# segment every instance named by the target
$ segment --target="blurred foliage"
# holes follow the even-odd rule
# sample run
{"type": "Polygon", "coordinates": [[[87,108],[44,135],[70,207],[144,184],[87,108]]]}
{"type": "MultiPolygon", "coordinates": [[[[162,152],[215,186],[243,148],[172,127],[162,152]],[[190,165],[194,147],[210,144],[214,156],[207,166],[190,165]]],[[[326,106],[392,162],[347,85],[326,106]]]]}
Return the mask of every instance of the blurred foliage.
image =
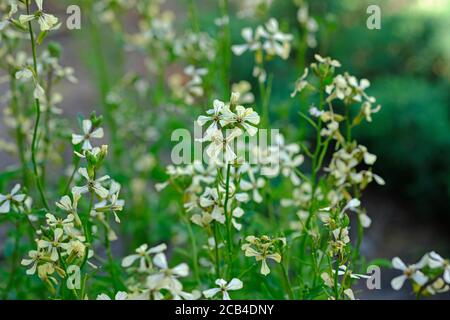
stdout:
{"type": "MultiPolygon", "coordinates": [[[[308,49],[307,60],[312,61],[314,53],[319,52],[337,59],[346,67],[346,71],[371,80],[370,94],[376,97],[383,108],[374,118],[374,125],[361,127],[357,133],[363,143],[379,157],[376,168],[387,180],[387,190],[413,203],[417,214],[435,216],[450,222],[448,207],[450,200],[450,15],[450,1],[395,1],[391,0],[373,1],[348,0],[344,1],[309,1],[311,13],[319,23],[318,48],[308,49]],[[370,30],[366,27],[367,7],[373,4],[380,5],[382,17],[381,30],[370,30]]],[[[299,121],[295,111],[299,107],[293,102],[281,103],[293,88],[287,84],[293,80],[285,77],[286,81],[274,83],[272,105],[278,104],[275,116],[281,118],[289,117],[292,126],[303,126],[299,121]]],[[[291,17],[290,31],[296,24],[292,1],[275,1],[273,13],[277,17],[291,17]]],[[[269,66],[279,80],[298,63],[294,53],[291,66],[285,64],[269,66]]],[[[251,79],[251,69],[235,65],[234,74],[251,79]]],[[[307,110],[308,105],[302,105],[303,110],[307,110]]],[[[239,41],[239,33],[234,40],[239,41]]],[[[298,66],[299,76],[302,69],[298,66]]]]}
{"type": "Polygon", "coordinates": [[[450,199],[450,35],[450,2],[436,1],[436,7],[429,1],[412,1],[403,4],[399,3],[397,8],[392,8],[397,1],[379,1],[382,12],[382,30],[368,30],[365,26],[366,15],[361,14],[368,5],[358,0],[359,4],[351,8],[351,13],[343,4],[336,19],[347,21],[328,37],[329,54],[335,57],[360,74],[372,80],[372,93],[384,107],[375,119],[375,126],[368,126],[359,130],[358,135],[379,156],[378,169],[383,176],[387,177],[389,189],[413,202],[418,212],[424,215],[432,214],[450,221],[448,206],[450,199]]]}

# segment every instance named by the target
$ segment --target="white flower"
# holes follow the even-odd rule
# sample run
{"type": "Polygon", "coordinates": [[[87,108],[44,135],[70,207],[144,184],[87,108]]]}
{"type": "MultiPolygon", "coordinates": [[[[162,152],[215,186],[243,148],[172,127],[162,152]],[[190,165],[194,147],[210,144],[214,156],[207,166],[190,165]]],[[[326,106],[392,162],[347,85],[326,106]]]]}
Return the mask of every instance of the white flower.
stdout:
{"type": "Polygon", "coordinates": [[[305,80],[308,76],[309,71],[307,67],[306,69],[305,67],[303,75],[298,79],[297,80],[295,84],[295,89],[291,94],[292,99],[294,97],[304,89],[308,84],[309,83],[305,80]]]}
{"type": "Polygon", "coordinates": [[[261,26],[257,28],[257,33],[259,33],[261,37],[266,39],[263,45],[263,49],[270,55],[277,55],[284,59],[288,59],[291,47],[289,43],[293,40],[293,36],[290,34],[285,34],[279,30],[279,25],[277,19],[272,18],[265,24],[265,28],[261,26]]]}
{"type": "Polygon", "coordinates": [[[77,212],[77,208],[78,202],[80,198],[80,194],[76,193],[74,194],[73,195],[73,201],[71,200],[69,196],[66,195],[61,198],[60,201],[55,203],[59,208],[67,212],[72,213],[77,212]]]}
{"type": "Polygon", "coordinates": [[[222,131],[216,131],[211,138],[211,142],[206,149],[206,152],[210,158],[214,161],[218,161],[219,156],[223,154],[225,162],[228,163],[232,161],[237,158],[236,154],[233,150],[234,141],[236,137],[240,136],[242,134],[242,130],[238,128],[234,128],[225,138],[222,131]]]}
{"type": "Polygon", "coordinates": [[[314,57],[319,63],[334,67],[341,67],[341,63],[337,60],[332,59],[329,57],[325,57],[325,58],[320,56],[319,54],[315,54],[314,57]]]}
{"type": "Polygon", "coordinates": [[[381,110],[381,105],[377,105],[375,108],[372,108],[372,104],[370,102],[366,101],[362,104],[361,109],[361,111],[365,118],[367,122],[371,122],[372,120],[372,114],[377,113],[381,110]]]}
{"type": "Polygon", "coordinates": [[[242,224],[238,223],[237,218],[241,218],[244,214],[245,213],[243,209],[239,207],[237,207],[233,210],[232,215],[232,224],[236,230],[240,231],[242,228],[242,224]]]}
{"type": "MultiPolygon", "coordinates": [[[[120,291],[118,292],[117,292],[114,298],[114,300],[127,300],[128,296],[128,295],[126,292],[120,291]]],[[[106,294],[102,293],[97,296],[96,300],[111,300],[111,298],[106,294]]]]}
{"type": "Polygon", "coordinates": [[[186,263],[182,263],[178,265],[173,268],[169,268],[166,257],[163,253],[157,253],[153,259],[153,264],[160,269],[156,274],[151,275],[147,277],[147,286],[154,288],[164,288],[172,292],[177,294],[182,291],[182,285],[177,278],[180,277],[186,277],[189,273],[189,268],[186,263]]]}
{"type": "Polygon", "coordinates": [[[233,84],[232,87],[232,92],[239,93],[239,97],[237,102],[235,103],[238,104],[247,104],[254,103],[255,101],[255,97],[251,91],[251,84],[247,81],[243,80],[241,81],[233,84]]]}
{"type": "Polygon", "coordinates": [[[254,33],[252,29],[247,27],[247,28],[242,29],[241,34],[246,43],[245,44],[235,45],[232,46],[232,50],[234,54],[238,56],[242,55],[245,51],[249,50],[250,51],[256,51],[260,49],[261,48],[260,35],[258,31],[254,33]]]}
{"type": "Polygon", "coordinates": [[[334,239],[336,242],[344,244],[344,245],[350,242],[349,232],[347,228],[336,228],[338,229],[334,229],[332,232],[334,239]]]}
{"type": "Polygon", "coordinates": [[[54,235],[53,240],[46,240],[42,239],[38,241],[38,248],[42,249],[46,249],[47,251],[50,255],[50,259],[53,261],[57,261],[59,257],[58,248],[62,247],[63,235],[63,230],[60,228],[58,228],[54,230],[54,235]]]}
{"type": "Polygon", "coordinates": [[[421,285],[425,284],[428,279],[419,269],[422,267],[422,263],[406,266],[400,258],[396,257],[392,259],[392,265],[394,269],[401,270],[403,274],[391,280],[391,285],[394,290],[400,290],[404,283],[406,279],[410,279],[414,280],[417,284],[421,285]]]}
{"type": "MultiPolygon", "coordinates": [[[[294,155],[295,154],[287,149],[285,151],[280,152],[281,168],[281,172],[284,177],[289,177],[292,183],[296,186],[300,185],[301,181],[296,172],[296,168],[300,166],[304,161],[304,156],[300,154],[294,155]]],[[[296,146],[295,144],[290,147],[296,146]]],[[[289,147],[289,145],[285,147],[289,147]]]]}
{"type": "Polygon", "coordinates": [[[103,133],[103,128],[100,127],[93,130],[92,125],[92,121],[88,119],[86,119],[82,121],[83,135],[73,134],[72,135],[72,144],[77,145],[83,142],[82,149],[85,150],[91,150],[92,148],[90,141],[91,138],[95,138],[98,139],[103,138],[104,132],[103,133]]]}
{"type": "Polygon", "coordinates": [[[444,293],[449,291],[450,290],[450,286],[446,284],[446,282],[441,278],[439,278],[435,281],[431,284],[432,285],[427,286],[427,291],[431,294],[433,295],[439,293],[444,293]]]}
{"type": "MultiPolygon", "coordinates": [[[[217,221],[222,224],[226,223],[225,222],[225,218],[223,205],[220,200],[218,192],[216,188],[212,188],[206,187],[205,191],[200,198],[199,202],[201,207],[205,210],[207,209],[210,214],[212,219],[217,221]]],[[[198,218],[196,218],[196,219],[198,223],[198,218]]]]}
{"type": "Polygon", "coordinates": [[[225,103],[221,101],[216,99],[213,103],[213,109],[206,110],[207,116],[199,116],[197,120],[198,126],[202,126],[211,120],[212,122],[207,129],[204,138],[201,140],[209,140],[213,134],[220,130],[224,123],[223,120],[222,109],[226,108],[225,107],[225,103]]]}
{"type": "Polygon", "coordinates": [[[276,241],[281,241],[284,247],[286,243],[286,238],[277,238],[273,240],[266,236],[261,237],[261,239],[257,238],[253,236],[249,236],[245,238],[247,242],[241,246],[242,251],[243,250],[246,257],[255,257],[256,261],[261,261],[261,266],[260,273],[265,276],[270,273],[270,269],[267,263],[267,259],[270,259],[280,264],[282,258],[280,254],[276,252],[272,252],[271,247],[273,247],[273,243],[276,241]]]}
{"type": "Polygon", "coordinates": [[[252,72],[253,77],[257,78],[258,80],[258,82],[263,83],[266,81],[267,77],[267,73],[265,69],[260,67],[257,65],[255,65],[252,72]]]}
{"type": "Polygon", "coordinates": [[[121,190],[121,185],[115,181],[112,181],[108,192],[108,196],[102,201],[98,203],[94,206],[95,211],[102,212],[111,211],[114,215],[116,223],[120,223],[120,219],[116,211],[122,211],[125,201],[119,198],[120,188],[121,190]]]}
{"type": "Polygon", "coordinates": [[[79,258],[83,258],[86,252],[86,245],[82,242],[78,240],[71,240],[70,242],[66,244],[62,244],[61,247],[65,249],[68,255],[71,256],[71,255],[76,256],[79,258]]]}
{"type": "Polygon", "coordinates": [[[223,279],[218,279],[214,282],[219,286],[218,288],[214,288],[203,291],[203,295],[207,298],[211,298],[215,296],[217,293],[222,292],[223,296],[223,300],[231,300],[229,295],[228,292],[229,291],[239,290],[243,288],[243,284],[242,281],[236,278],[233,278],[229,283],[223,279]]]}
{"type": "Polygon", "coordinates": [[[229,24],[229,16],[226,15],[215,19],[214,21],[215,25],[218,25],[216,26],[221,27],[229,24]]]}
{"type": "Polygon", "coordinates": [[[70,233],[71,230],[74,226],[74,215],[70,214],[64,219],[56,218],[53,214],[49,213],[48,212],[45,216],[47,225],[50,226],[54,228],[58,227],[62,227],[63,229],[66,233],[70,233]]]}
{"type": "Polygon", "coordinates": [[[5,195],[1,194],[0,195],[0,213],[6,213],[10,212],[10,210],[11,204],[15,204],[23,202],[26,198],[26,194],[18,194],[19,191],[21,187],[20,184],[16,184],[13,188],[10,193],[5,195]]]}
{"type": "Polygon", "coordinates": [[[450,262],[442,257],[434,251],[429,253],[429,258],[428,263],[431,268],[444,268],[444,271],[443,278],[446,282],[450,284],[450,262]]]}
{"type": "Polygon", "coordinates": [[[107,175],[97,179],[91,179],[89,176],[86,168],[79,168],[78,173],[82,176],[87,180],[87,184],[81,187],[76,186],[72,188],[72,193],[77,194],[75,193],[82,194],[92,191],[96,193],[99,197],[103,199],[107,197],[109,193],[109,192],[106,188],[101,185],[101,182],[103,182],[109,179],[111,177],[107,176],[107,175]]]}
{"type": "MultiPolygon", "coordinates": [[[[338,275],[341,276],[346,275],[353,279],[359,279],[363,278],[368,279],[370,278],[370,276],[362,274],[357,274],[353,273],[349,270],[347,268],[345,265],[341,265],[338,269],[338,275]]],[[[334,273],[337,271],[333,270],[331,271],[334,273]]]]}
{"type": "Polygon", "coordinates": [[[361,202],[359,199],[355,198],[353,198],[348,202],[342,210],[342,212],[344,212],[348,210],[352,211],[356,211],[359,206],[360,208],[361,202]]]}
{"type": "Polygon", "coordinates": [[[252,196],[253,200],[257,203],[261,203],[263,199],[259,191],[259,189],[264,188],[265,184],[266,183],[264,179],[260,177],[256,179],[252,169],[247,170],[249,181],[242,179],[241,178],[240,185],[241,190],[246,191],[246,192],[252,190],[252,196]]]}
{"type": "Polygon", "coordinates": [[[15,73],[15,78],[19,80],[20,79],[29,79],[33,78],[33,72],[28,68],[23,68],[15,73]]]}
{"type": "MultiPolygon", "coordinates": [[[[201,214],[196,214],[192,215],[191,220],[194,223],[200,226],[201,227],[206,227],[214,220],[211,214],[203,210],[201,214]]],[[[218,221],[216,218],[216,220],[223,224],[225,222],[223,214],[218,221]],[[222,217],[223,215],[223,219],[222,217]]]]}
{"type": "Polygon", "coordinates": [[[191,78],[185,85],[185,89],[188,90],[185,99],[186,104],[192,104],[194,101],[194,97],[202,97],[204,93],[203,87],[202,86],[203,82],[202,77],[208,73],[208,70],[203,68],[197,69],[193,66],[189,66],[184,69],[184,73],[191,78]]]}
{"type": "Polygon", "coordinates": [[[225,126],[231,123],[241,126],[248,132],[250,136],[254,136],[258,130],[254,125],[258,125],[260,121],[260,117],[257,112],[256,112],[251,108],[246,108],[240,105],[237,105],[235,113],[231,112],[227,107],[223,111],[223,121],[225,126]]]}
{"type": "Polygon", "coordinates": [[[35,250],[30,250],[28,253],[28,257],[29,255],[30,259],[22,259],[21,264],[21,265],[26,266],[32,265],[31,266],[26,272],[26,274],[31,275],[35,273],[37,268],[38,263],[41,259],[43,257],[43,253],[39,251],[35,250]]]}
{"type": "Polygon", "coordinates": [[[43,31],[55,30],[59,28],[61,24],[58,24],[58,18],[53,15],[45,13],[43,10],[43,0],[35,0],[35,2],[38,8],[38,12],[34,14],[30,15],[20,15],[19,20],[21,24],[25,24],[25,23],[36,19],[37,17],[40,27],[41,31],[45,32],[43,31]]]}
{"type": "Polygon", "coordinates": [[[82,196],[78,193],[74,193],[72,194],[73,200],[68,196],[66,195],[61,198],[59,202],[55,202],[56,206],[74,216],[76,221],[77,225],[81,225],[81,221],[78,215],[77,210],[78,202],[81,197],[82,196]]]}
{"type": "Polygon", "coordinates": [[[344,290],[344,294],[351,300],[355,300],[355,297],[353,292],[352,289],[349,288],[344,290]]]}
{"type": "Polygon", "coordinates": [[[321,117],[324,113],[324,111],[318,109],[317,107],[313,106],[312,106],[309,110],[310,115],[317,118],[321,117]]]}
{"type": "Polygon", "coordinates": [[[151,261],[150,259],[150,255],[162,252],[168,248],[164,243],[154,247],[150,248],[149,249],[147,243],[140,246],[135,250],[136,254],[129,255],[122,260],[122,267],[127,268],[134,264],[139,259],[139,271],[144,272],[147,268],[147,263],[151,261]]]}

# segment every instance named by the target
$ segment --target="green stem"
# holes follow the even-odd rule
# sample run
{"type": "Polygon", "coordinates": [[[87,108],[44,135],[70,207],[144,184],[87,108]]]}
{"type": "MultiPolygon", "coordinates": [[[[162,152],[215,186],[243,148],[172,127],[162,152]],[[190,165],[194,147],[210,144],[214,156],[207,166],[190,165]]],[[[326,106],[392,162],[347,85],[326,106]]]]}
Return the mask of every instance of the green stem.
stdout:
{"type": "MultiPolygon", "coordinates": [[[[224,99],[227,99],[230,95],[229,89],[230,85],[230,77],[231,61],[232,57],[231,52],[231,32],[229,23],[225,23],[223,26],[223,37],[221,42],[222,46],[221,51],[223,55],[222,68],[222,75],[224,94],[224,99]]],[[[223,0],[220,2],[220,6],[222,17],[228,16],[228,0],[223,0]]]]}
{"type": "Polygon", "coordinates": [[[338,283],[339,283],[338,279],[339,275],[339,263],[340,262],[336,261],[336,265],[334,275],[334,289],[335,299],[338,300],[339,300],[339,288],[338,283]]]}
{"type": "MultiPolygon", "coordinates": [[[[90,213],[92,209],[94,200],[94,191],[91,191],[91,197],[89,207],[87,213],[85,217],[85,221],[83,223],[83,230],[86,241],[89,245],[92,244],[92,236],[91,231],[92,231],[91,227],[90,218],[90,213]]],[[[89,250],[89,246],[86,246],[85,254],[81,265],[80,268],[81,270],[87,262],[89,250]]]]}
{"type": "Polygon", "coordinates": [[[13,255],[12,258],[11,268],[6,288],[3,295],[3,300],[7,300],[10,291],[14,282],[16,271],[18,268],[17,264],[19,256],[20,231],[18,222],[15,225],[16,230],[15,231],[16,233],[14,241],[13,255]]]}
{"type": "Polygon", "coordinates": [[[350,112],[350,108],[348,104],[345,104],[345,108],[346,122],[346,140],[348,143],[351,142],[352,137],[351,134],[351,125],[350,112]]]}
{"type": "Polygon", "coordinates": [[[214,222],[213,225],[213,233],[215,245],[214,251],[215,249],[215,261],[216,277],[217,279],[221,278],[220,275],[220,260],[218,244],[217,229],[217,222],[214,222]]]}
{"type": "Polygon", "coordinates": [[[70,188],[70,186],[73,180],[78,169],[79,162],[79,158],[75,156],[74,156],[73,160],[74,170],[73,170],[71,175],[64,190],[64,194],[67,195],[70,188]]]}
{"type": "Polygon", "coordinates": [[[198,252],[196,240],[189,219],[186,219],[186,223],[190,240],[191,242],[192,252],[193,268],[195,277],[199,285],[201,285],[198,264],[198,252]]]}
{"type": "MultiPolygon", "coordinates": [[[[301,240],[300,247],[301,260],[306,254],[306,249],[307,231],[309,230],[310,226],[313,216],[313,212],[315,200],[315,194],[318,183],[317,180],[317,174],[320,169],[318,166],[319,162],[321,166],[324,155],[326,152],[321,156],[322,139],[321,135],[322,121],[319,116],[316,135],[316,143],[315,150],[313,154],[311,172],[311,177],[310,181],[311,187],[311,198],[309,206],[309,214],[304,226],[304,235],[301,240]]],[[[322,77],[320,80],[320,86],[319,90],[320,94],[319,109],[322,110],[324,105],[324,83],[322,77]]],[[[300,276],[301,274],[303,265],[300,265],[299,270],[300,276]]],[[[325,148],[329,147],[327,142],[325,148]]]]}
{"type": "Polygon", "coordinates": [[[112,253],[110,241],[108,235],[109,231],[106,225],[104,225],[104,231],[105,245],[108,258],[110,275],[113,282],[113,286],[115,290],[116,291],[120,290],[119,282],[118,277],[116,273],[116,270],[112,253]]]}
{"type": "Polygon", "coordinates": [[[280,264],[282,271],[283,278],[287,289],[288,296],[290,300],[295,300],[292,288],[290,283],[289,276],[285,267],[283,263],[280,263],[280,264]]]}
{"type": "Polygon", "coordinates": [[[226,186],[225,184],[226,189],[225,193],[224,210],[224,214],[226,218],[227,228],[227,240],[228,256],[229,262],[228,271],[232,270],[231,269],[232,259],[232,250],[233,252],[232,245],[232,216],[231,209],[229,213],[228,210],[229,193],[230,185],[230,177],[231,165],[229,162],[227,165],[226,182],[226,186]]]}
{"type": "Polygon", "coordinates": [[[45,111],[44,126],[44,135],[43,142],[44,140],[43,160],[41,166],[41,179],[45,185],[47,168],[48,156],[50,149],[50,144],[51,138],[50,131],[51,109],[52,82],[53,80],[53,71],[51,68],[47,75],[46,98],[46,103],[47,107],[45,111]]]}
{"type": "MultiPolygon", "coordinates": [[[[38,190],[43,204],[46,209],[49,210],[49,206],[47,201],[45,197],[44,191],[41,180],[39,176],[38,167],[36,159],[36,150],[38,129],[41,115],[40,104],[39,99],[35,99],[36,118],[33,133],[31,152],[31,156],[33,165],[33,169],[38,190]]],[[[35,40],[31,21],[29,21],[28,24],[30,38],[32,51],[33,61],[33,67],[36,79],[38,82],[38,75],[35,40]]],[[[26,0],[27,14],[30,14],[29,1],[30,0],[26,0]]]]}
{"type": "MultiPolygon", "coordinates": [[[[263,82],[259,82],[260,93],[260,97],[262,105],[262,126],[266,128],[268,128],[270,124],[269,109],[269,105],[272,88],[273,79],[273,75],[271,74],[268,79],[267,83],[267,87],[263,82]]],[[[261,64],[260,68],[263,68],[263,64],[261,64]]]]}

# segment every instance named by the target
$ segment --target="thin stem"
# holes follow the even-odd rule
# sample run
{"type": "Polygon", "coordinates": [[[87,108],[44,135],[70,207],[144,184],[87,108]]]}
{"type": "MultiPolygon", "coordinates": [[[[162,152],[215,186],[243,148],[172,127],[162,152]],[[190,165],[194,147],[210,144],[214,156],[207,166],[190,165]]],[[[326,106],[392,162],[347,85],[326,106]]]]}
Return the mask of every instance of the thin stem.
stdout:
{"type": "Polygon", "coordinates": [[[190,240],[191,242],[192,252],[193,268],[195,277],[199,285],[201,284],[199,272],[198,263],[198,252],[196,240],[189,219],[186,219],[186,223],[190,240]]]}
{"type": "Polygon", "coordinates": [[[46,180],[47,164],[48,160],[48,156],[50,149],[51,136],[50,133],[51,109],[52,84],[53,78],[53,69],[50,69],[47,74],[46,97],[46,106],[44,122],[44,136],[43,140],[44,142],[43,161],[41,165],[41,179],[45,185],[46,180]]]}
{"type": "MultiPolygon", "coordinates": [[[[315,150],[313,154],[312,163],[310,185],[311,183],[311,198],[309,206],[309,214],[304,226],[304,231],[305,235],[301,240],[300,246],[302,258],[306,253],[306,249],[307,231],[309,230],[310,226],[313,216],[313,211],[315,200],[315,194],[318,183],[317,181],[317,174],[320,168],[318,164],[322,164],[323,157],[325,153],[321,156],[322,139],[321,135],[322,121],[320,117],[319,118],[317,127],[316,138],[316,143],[315,150]]],[[[324,105],[324,83],[322,77],[320,80],[320,86],[319,90],[320,94],[319,109],[322,110],[324,105]]],[[[302,265],[300,265],[299,271],[300,275],[302,271],[302,265]]],[[[325,148],[329,147],[327,142],[325,148]]]]}
{"type": "Polygon", "coordinates": [[[282,273],[285,284],[287,288],[288,294],[288,296],[290,300],[295,300],[293,292],[289,278],[287,271],[283,263],[280,263],[281,269],[282,269],[282,273]]]}
{"type": "MultiPolygon", "coordinates": [[[[230,83],[230,79],[231,57],[232,59],[231,50],[231,32],[229,23],[224,23],[223,28],[223,37],[221,42],[222,46],[221,51],[223,55],[222,70],[222,75],[224,94],[224,99],[228,98],[230,94],[229,89],[230,83]]],[[[221,0],[220,6],[222,17],[228,17],[228,0],[221,0]]]]}
{"type": "MultiPolygon", "coordinates": [[[[88,244],[92,244],[92,237],[91,230],[92,232],[90,221],[90,213],[92,209],[94,201],[94,191],[91,191],[91,195],[89,207],[85,218],[86,219],[83,223],[83,229],[84,235],[88,244]]],[[[80,269],[82,269],[86,263],[88,258],[89,249],[87,245],[86,247],[85,254],[82,263],[80,267],[80,269]]]]}
{"type": "Polygon", "coordinates": [[[15,225],[16,231],[15,229],[16,235],[14,241],[13,255],[12,258],[11,268],[6,288],[3,295],[3,300],[7,300],[10,291],[14,282],[16,271],[18,268],[17,264],[19,256],[20,231],[19,227],[19,223],[16,223],[15,225]]]}
{"type": "Polygon", "coordinates": [[[216,278],[219,279],[220,277],[220,260],[218,244],[217,229],[217,224],[215,221],[213,224],[213,233],[215,245],[214,251],[215,249],[215,260],[216,278]]]}
{"type": "Polygon", "coordinates": [[[232,216],[231,212],[228,212],[229,191],[230,187],[230,177],[231,165],[229,162],[227,165],[226,182],[226,186],[225,184],[226,189],[225,193],[224,210],[224,214],[226,218],[227,226],[227,246],[228,250],[229,266],[229,270],[231,269],[232,255],[232,234],[231,236],[232,230],[232,216]]]}
{"type": "Polygon", "coordinates": [[[115,291],[117,291],[121,288],[119,288],[119,283],[118,278],[116,272],[114,261],[111,248],[110,240],[108,236],[109,231],[106,225],[104,225],[104,231],[105,245],[108,258],[109,266],[110,270],[109,270],[111,278],[113,282],[113,284],[115,291]]]}
{"type": "Polygon", "coordinates": [[[73,160],[74,166],[74,170],[73,170],[71,175],[64,190],[64,194],[67,194],[70,188],[70,186],[73,180],[78,169],[79,159],[78,157],[74,157],[74,162],[73,160]]]}
{"type": "MultiPolygon", "coordinates": [[[[33,165],[33,169],[38,190],[43,204],[46,209],[49,210],[49,206],[47,201],[45,197],[44,191],[41,180],[39,176],[38,167],[36,159],[36,150],[38,129],[41,115],[40,104],[39,99],[35,99],[36,116],[34,129],[33,134],[31,152],[31,156],[33,165]]],[[[28,26],[31,44],[33,60],[33,67],[36,79],[38,79],[38,75],[35,40],[31,21],[29,21],[28,26]]],[[[30,14],[29,1],[30,0],[26,0],[27,14],[30,14]]]]}
{"type": "MultiPolygon", "coordinates": [[[[262,105],[262,124],[265,128],[269,127],[270,122],[269,115],[269,105],[272,87],[273,79],[273,75],[271,74],[268,79],[267,83],[267,87],[263,82],[259,82],[260,90],[260,97],[262,105]]],[[[263,64],[261,64],[261,68],[263,68],[263,64]]]]}
{"type": "Polygon", "coordinates": [[[351,128],[352,130],[350,115],[350,108],[348,104],[345,104],[345,108],[346,124],[346,140],[347,142],[351,142],[352,137],[351,134],[351,128]]]}

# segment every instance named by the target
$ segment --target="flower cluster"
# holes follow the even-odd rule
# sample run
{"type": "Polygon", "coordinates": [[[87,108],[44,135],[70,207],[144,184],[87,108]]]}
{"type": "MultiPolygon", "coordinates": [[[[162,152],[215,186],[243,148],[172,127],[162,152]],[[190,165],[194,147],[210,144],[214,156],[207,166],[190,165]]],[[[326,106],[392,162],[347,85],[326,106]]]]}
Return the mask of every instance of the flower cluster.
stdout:
{"type": "Polygon", "coordinates": [[[316,34],[318,30],[318,23],[316,19],[310,15],[308,3],[301,3],[297,12],[297,19],[299,23],[305,31],[306,37],[306,41],[307,45],[311,48],[316,48],[317,44],[316,34]]]}
{"type": "Polygon", "coordinates": [[[203,97],[204,93],[202,76],[203,77],[209,72],[205,68],[197,69],[192,65],[185,68],[183,75],[179,74],[173,74],[169,80],[169,85],[176,99],[182,100],[185,104],[190,105],[194,104],[196,98],[197,99],[203,97]]]}
{"type": "Polygon", "coordinates": [[[283,249],[286,245],[286,238],[271,238],[268,236],[254,237],[256,236],[247,236],[245,239],[246,243],[241,246],[242,251],[243,250],[246,257],[254,257],[256,261],[261,263],[260,273],[266,277],[270,273],[270,269],[267,262],[268,259],[276,262],[277,263],[281,263],[282,257],[281,253],[283,249]]]}
{"type": "Polygon", "coordinates": [[[244,44],[234,45],[232,46],[232,50],[235,55],[239,56],[247,51],[254,52],[256,64],[254,67],[253,74],[260,82],[265,82],[267,76],[263,66],[264,62],[264,53],[269,57],[278,56],[284,59],[288,59],[291,49],[291,43],[293,39],[292,34],[284,33],[279,29],[279,24],[277,20],[272,18],[264,25],[260,25],[254,30],[249,27],[242,29],[241,34],[245,42],[244,44]]]}
{"type": "Polygon", "coordinates": [[[392,268],[402,271],[402,275],[395,277],[391,282],[392,288],[396,290],[400,290],[404,284],[406,280],[410,280],[417,297],[428,295],[434,295],[440,293],[444,293],[450,291],[450,261],[442,257],[436,252],[432,251],[424,255],[418,263],[407,265],[398,257],[392,258],[392,268]]]}
{"type": "Polygon", "coordinates": [[[187,277],[189,273],[189,268],[186,263],[182,263],[174,267],[169,267],[166,256],[164,252],[167,248],[166,244],[161,244],[150,249],[146,243],[137,248],[135,254],[125,257],[122,261],[122,265],[130,275],[127,281],[127,286],[130,291],[127,295],[128,299],[139,300],[153,300],[172,299],[177,300],[182,299],[191,300],[199,298],[200,293],[196,291],[192,293],[185,292],[179,278],[187,277]]]}
{"type": "Polygon", "coordinates": [[[240,136],[245,132],[252,136],[256,134],[258,129],[255,126],[259,124],[260,120],[259,114],[251,108],[247,108],[237,104],[240,95],[237,93],[233,93],[229,103],[225,103],[219,100],[214,100],[214,107],[206,112],[207,114],[198,118],[197,123],[202,126],[209,123],[201,142],[210,142],[206,150],[209,157],[216,162],[220,160],[229,163],[235,160],[237,156],[233,149],[236,138],[240,136]]]}
{"type": "Polygon", "coordinates": [[[373,166],[376,160],[376,156],[368,152],[366,147],[361,145],[349,144],[348,146],[340,149],[334,153],[329,165],[325,170],[330,173],[330,177],[332,177],[336,186],[344,189],[350,186],[358,186],[361,190],[374,180],[381,185],[385,184],[384,180],[379,176],[373,173],[371,169],[367,170],[363,170],[359,169],[360,165],[363,164],[367,166],[373,166]]]}

